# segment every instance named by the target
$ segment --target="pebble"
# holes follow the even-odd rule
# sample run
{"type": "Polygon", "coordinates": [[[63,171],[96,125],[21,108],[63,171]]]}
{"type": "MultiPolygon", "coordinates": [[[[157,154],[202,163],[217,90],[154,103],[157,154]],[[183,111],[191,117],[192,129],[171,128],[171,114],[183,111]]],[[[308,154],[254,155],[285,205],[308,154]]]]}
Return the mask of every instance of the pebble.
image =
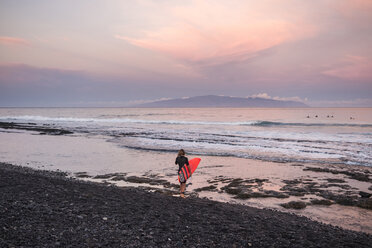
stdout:
{"type": "Polygon", "coordinates": [[[122,189],[117,187],[109,187],[93,183],[67,179],[61,172],[42,172],[6,164],[0,163],[0,182],[7,187],[0,187],[0,206],[8,211],[0,217],[1,232],[0,247],[21,247],[26,245],[30,247],[191,247],[346,247],[369,247],[372,242],[372,235],[342,229],[312,221],[307,218],[266,209],[258,209],[246,206],[215,202],[206,199],[194,198],[185,200],[156,193],[149,193],[137,188],[122,189]],[[35,202],[35,207],[27,208],[31,201],[35,202]]]}

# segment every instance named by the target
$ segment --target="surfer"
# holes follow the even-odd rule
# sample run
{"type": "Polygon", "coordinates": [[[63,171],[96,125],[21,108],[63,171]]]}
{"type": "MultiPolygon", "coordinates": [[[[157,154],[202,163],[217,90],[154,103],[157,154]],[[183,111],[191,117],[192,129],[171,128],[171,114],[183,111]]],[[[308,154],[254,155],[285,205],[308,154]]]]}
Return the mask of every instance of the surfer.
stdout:
{"type": "MultiPolygon", "coordinates": [[[[178,164],[179,166],[178,173],[181,171],[182,167],[186,164],[187,167],[189,172],[191,172],[190,165],[189,167],[189,162],[187,157],[185,157],[185,151],[182,149],[180,149],[178,153],[178,155],[175,161],[176,166],[178,164]]],[[[186,187],[186,178],[184,181],[180,181],[180,195],[183,199],[185,197],[184,194],[186,187]]]]}

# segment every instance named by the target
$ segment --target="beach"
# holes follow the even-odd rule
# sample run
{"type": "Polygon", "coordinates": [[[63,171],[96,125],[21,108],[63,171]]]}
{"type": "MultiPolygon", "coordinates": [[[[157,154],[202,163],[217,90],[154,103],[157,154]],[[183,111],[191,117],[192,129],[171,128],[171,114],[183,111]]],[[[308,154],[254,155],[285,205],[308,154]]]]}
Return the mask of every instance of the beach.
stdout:
{"type": "Polygon", "coordinates": [[[60,247],[195,247],[356,247],[368,247],[372,241],[372,236],[364,233],[345,230],[340,228],[315,222],[304,217],[267,209],[260,209],[234,204],[222,203],[210,200],[190,197],[186,199],[168,196],[160,193],[151,193],[134,187],[122,188],[67,178],[65,173],[35,170],[3,163],[0,166],[1,215],[0,222],[2,229],[0,236],[0,246],[5,247],[33,247],[37,246],[60,247]]]}
{"type": "MultiPolygon", "coordinates": [[[[179,147],[185,148],[188,159],[199,157],[201,162],[194,175],[187,181],[186,198],[183,202],[195,202],[205,207],[202,212],[214,211],[212,206],[219,206],[234,217],[218,213],[221,217],[207,217],[223,224],[228,220],[239,221],[243,210],[269,214],[276,220],[267,224],[275,226],[278,233],[289,215],[311,223],[332,225],[336,229],[353,231],[365,238],[372,234],[372,196],[371,138],[372,122],[366,114],[371,109],[308,109],[310,115],[320,114],[316,119],[307,118],[302,109],[183,109],[181,113],[191,116],[188,120],[177,120],[181,110],[169,109],[67,109],[42,108],[38,109],[0,109],[0,160],[7,171],[22,172],[23,181],[28,182],[33,175],[58,173],[58,177],[36,185],[21,184],[16,187],[36,187],[28,214],[37,213],[50,203],[62,217],[74,210],[78,219],[71,222],[63,222],[60,227],[68,229],[85,219],[97,204],[92,202],[76,189],[75,195],[85,199],[86,205],[77,209],[60,199],[48,199],[56,189],[53,185],[58,181],[71,185],[85,185],[94,187],[86,195],[100,195],[101,190],[119,190],[123,196],[111,197],[111,205],[118,207],[128,192],[151,200],[149,205],[139,199],[128,202],[128,208],[135,209],[151,210],[153,204],[167,206],[169,200],[181,208],[179,196],[179,185],[176,174],[178,168],[174,163],[179,147]],[[33,205],[39,196],[43,199],[45,205],[33,205]],[[358,121],[347,119],[347,115],[355,115],[358,121]],[[327,117],[328,112],[335,116],[333,120],[327,117]],[[11,164],[22,167],[14,167],[6,164],[11,164]]],[[[249,220],[254,226],[240,224],[243,235],[230,243],[236,242],[237,247],[245,246],[255,239],[246,232],[255,232],[253,228],[260,227],[268,217],[249,220]]],[[[142,235],[157,236],[138,230],[147,228],[142,227],[117,240],[132,240],[138,236],[143,241],[142,235]]],[[[174,219],[181,220],[175,209],[174,216],[166,219],[154,229],[174,224],[174,219]]],[[[100,218],[107,218],[109,213],[121,214],[120,209],[100,210],[100,218]]],[[[169,245],[173,247],[183,240],[180,229],[174,229],[177,242],[169,245]]],[[[12,212],[20,218],[26,213],[21,205],[12,212]]],[[[311,241],[305,234],[296,233],[314,245],[322,240],[311,241]]],[[[220,234],[230,235],[229,229],[224,231],[212,229],[220,234]]],[[[262,234],[262,241],[268,235],[277,238],[276,234],[262,234]]],[[[268,247],[274,238],[269,240],[260,247],[268,247]]],[[[45,225],[54,225],[53,219],[48,219],[45,225]]],[[[191,205],[188,211],[192,216],[195,206],[191,205]]],[[[195,229],[205,228],[208,224],[198,227],[194,222],[195,229]]],[[[86,228],[101,224],[85,222],[90,224],[86,228]]],[[[142,223],[141,217],[136,215],[135,219],[142,223]]],[[[107,202],[104,195],[100,202],[107,202]]],[[[226,243],[214,243],[222,247],[226,243]]],[[[16,197],[23,197],[18,191],[16,197]]],[[[290,233],[295,230],[281,230],[290,233]]],[[[134,246],[144,244],[133,242],[134,246]]],[[[11,205],[12,200],[4,200],[11,205]]]]}

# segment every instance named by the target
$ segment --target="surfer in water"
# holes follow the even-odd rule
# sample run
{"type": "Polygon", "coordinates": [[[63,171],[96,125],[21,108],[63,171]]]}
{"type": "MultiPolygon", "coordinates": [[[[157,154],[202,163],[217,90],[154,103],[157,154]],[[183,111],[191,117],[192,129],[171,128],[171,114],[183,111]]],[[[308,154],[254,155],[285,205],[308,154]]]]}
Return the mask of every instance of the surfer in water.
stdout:
{"type": "MultiPolygon", "coordinates": [[[[186,164],[188,171],[191,172],[191,170],[189,164],[188,159],[189,158],[185,157],[185,151],[182,149],[180,149],[178,153],[178,155],[175,161],[176,166],[178,164],[179,166],[178,173],[181,171],[182,167],[186,164]]],[[[185,197],[184,193],[186,188],[186,180],[182,181],[180,181],[180,195],[183,199],[185,197]]]]}

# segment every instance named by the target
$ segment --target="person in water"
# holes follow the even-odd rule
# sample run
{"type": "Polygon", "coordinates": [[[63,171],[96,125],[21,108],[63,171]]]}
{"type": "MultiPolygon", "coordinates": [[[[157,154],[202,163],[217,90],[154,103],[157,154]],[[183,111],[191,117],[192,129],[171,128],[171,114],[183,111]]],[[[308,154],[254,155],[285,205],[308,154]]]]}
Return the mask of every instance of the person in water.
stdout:
{"type": "MultiPolygon", "coordinates": [[[[180,149],[178,153],[178,155],[175,161],[176,166],[178,164],[179,166],[178,173],[181,171],[182,167],[186,164],[188,171],[191,172],[191,170],[189,164],[188,159],[189,158],[185,157],[185,151],[182,149],[180,149]]],[[[184,194],[186,187],[186,180],[184,181],[180,181],[180,195],[183,199],[185,197],[184,194]]]]}

